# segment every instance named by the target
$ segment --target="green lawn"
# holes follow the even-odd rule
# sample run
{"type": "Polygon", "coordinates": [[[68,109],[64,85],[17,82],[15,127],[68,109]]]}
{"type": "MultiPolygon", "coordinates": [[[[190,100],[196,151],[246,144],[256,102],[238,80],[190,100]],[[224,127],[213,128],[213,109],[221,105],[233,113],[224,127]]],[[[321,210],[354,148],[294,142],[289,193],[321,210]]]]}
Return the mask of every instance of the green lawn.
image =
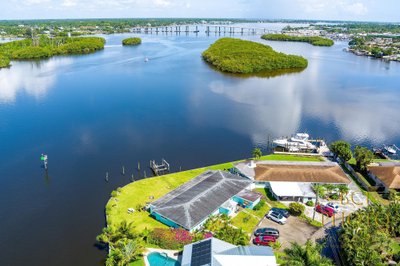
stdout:
{"type": "Polygon", "coordinates": [[[278,201],[274,198],[269,190],[270,189],[264,188],[256,188],[256,191],[263,194],[266,198],[266,203],[270,205],[272,207],[287,209],[288,209],[288,207],[282,203],[278,201]]]}
{"type": "Polygon", "coordinates": [[[241,228],[246,232],[250,234],[252,233],[258,223],[261,219],[262,218],[258,219],[257,218],[243,210],[240,213],[235,216],[232,220],[232,225],[238,228],[241,228]],[[246,220],[247,218],[247,222],[246,220]]]}
{"type": "MultiPolygon", "coordinates": [[[[233,163],[241,161],[236,161],[180,172],[157,177],[148,178],[131,183],[122,188],[116,197],[111,197],[106,207],[107,224],[112,225],[118,224],[124,220],[134,225],[139,232],[146,228],[151,229],[159,227],[166,227],[165,225],[150,217],[148,212],[144,211],[136,211],[139,205],[143,206],[152,201],[161,197],[167,193],[190,180],[200,174],[209,169],[218,170],[228,169],[233,167],[233,163]],[[128,208],[136,209],[134,213],[128,214],[128,208]]],[[[261,156],[260,160],[276,160],[299,161],[322,161],[321,157],[305,157],[293,155],[274,155],[261,156]]],[[[286,206],[276,201],[271,200],[271,198],[263,188],[258,191],[267,196],[267,203],[274,207],[282,207],[286,208],[286,206]]],[[[261,219],[264,214],[268,211],[269,206],[265,205],[261,210],[257,211],[248,210],[261,219]]]]}
{"type": "Polygon", "coordinates": [[[138,231],[141,231],[145,228],[151,229],[159,227],[166,227],[165,225],[150,217],[148,212],[144,211],[140,212],[136,210],[138,205],[144,206],[145,204],[161,197],[170,191],[185,183],[200,174],[209,169],[216,170],[221,170],[233,167],[232,163],[225,163],[217,165],[180,172],[157,177],[148,178],[131,183],[122,188],[116,198],[112,197],[107,204],[106,207],[107,224],[112,225],[118,224],[124,220],[128,222],[132,222],[138,231]],[[134,208],[135,212],[131,214],[127,213],[128,208],[134,208]]]}
{"type": "Polygon", "coordinates": [[[324,159],[322,157],[318,156],[303,156],[295,155],[277,154],[273,154],[269,155],[263,156],[258,160],[268,160],[287,161],[300,161],[319,162],[324,161],[324,159]]]}
{"type": "Polygon", "coordinates": [[[140,259],[130,263],[129,266],[145,266],[144,259],[142,256],[140,259]]]}

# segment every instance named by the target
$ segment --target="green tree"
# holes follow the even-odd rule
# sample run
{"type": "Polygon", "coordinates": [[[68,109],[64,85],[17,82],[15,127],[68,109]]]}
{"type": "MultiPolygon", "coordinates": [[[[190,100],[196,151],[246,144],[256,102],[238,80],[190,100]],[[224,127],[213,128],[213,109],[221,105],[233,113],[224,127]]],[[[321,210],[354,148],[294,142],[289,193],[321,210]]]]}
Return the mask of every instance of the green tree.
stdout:
{"type": "Polygon", "coordinates": [[[313,184],[312,187],[314,191],[317,195],[317,196],[321,198],[325,198],[326,193],[326,189],[323,185],[316,183],[317,184],[313,184]]]}
{"type": "Polygon", "coordinates": [[[292,215],[297,216],[301,216],[299,215],[303,214],[304,210],[305,210],[305,206],[302,204],[297,202],[293,202],[289,204],[289,210],[292,215]]]}
{"type": "Polygon", "coordinates": [[[351,147],[349,143],[345,141],[341,140],[333,142],[330,146],[330,150],[337,156],[343,160],[346,161],[350,160],[352,157],[351,147]]]}
{"type": "Polygon", "coordinates": [[[290,248],[286,248],[284,251],[283,261],[282,266],[332,266],[334,265],[331,260],[325,257],[321,256],[320,251],[321,253],[322,246],[313,243],[308,239],[304,246],[302,246],[294,241],[290,248]]]}
{"type": "Polygon", "coordinates": [[[262,152],[260,148],[257,147],[253,149],[252,154],[255,159],[258,159],[262,157],[262,152]]]}
{"type": "Polygon", "coordinates": [[[374,158],[374,154],[368,148],[359,146],[356,146],[355,149],[355,157],[357,164],[357,166],[360,170],[365,171],[368,165],[372,162],[374,158]]]}

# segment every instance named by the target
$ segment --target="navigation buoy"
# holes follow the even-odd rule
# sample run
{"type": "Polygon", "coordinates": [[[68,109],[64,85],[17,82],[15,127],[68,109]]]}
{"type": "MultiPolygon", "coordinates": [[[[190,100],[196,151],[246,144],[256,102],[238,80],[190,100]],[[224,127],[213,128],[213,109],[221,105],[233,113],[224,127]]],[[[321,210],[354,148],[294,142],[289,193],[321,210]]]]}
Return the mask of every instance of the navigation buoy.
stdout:
{"type": "Polygon", "coordinates": [[[47,155],[42,153],[40,159],[42,161],[44,169],[46,169],[47,171],[48,165],[48,157],[47,155]]]}

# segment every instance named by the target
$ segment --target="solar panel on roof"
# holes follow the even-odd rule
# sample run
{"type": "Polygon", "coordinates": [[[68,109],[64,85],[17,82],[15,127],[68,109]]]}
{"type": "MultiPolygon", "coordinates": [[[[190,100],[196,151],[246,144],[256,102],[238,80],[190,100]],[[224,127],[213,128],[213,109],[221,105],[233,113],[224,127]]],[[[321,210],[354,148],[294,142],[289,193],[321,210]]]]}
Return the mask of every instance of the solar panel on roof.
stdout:
{"type": "Polygon", "coordinates": [[[193,244],[192,248],[191,265],[192,266],[198,266],[211,265],[211,240],[207,240],[209,241],[204,241],[199,243],[193,244]]]}

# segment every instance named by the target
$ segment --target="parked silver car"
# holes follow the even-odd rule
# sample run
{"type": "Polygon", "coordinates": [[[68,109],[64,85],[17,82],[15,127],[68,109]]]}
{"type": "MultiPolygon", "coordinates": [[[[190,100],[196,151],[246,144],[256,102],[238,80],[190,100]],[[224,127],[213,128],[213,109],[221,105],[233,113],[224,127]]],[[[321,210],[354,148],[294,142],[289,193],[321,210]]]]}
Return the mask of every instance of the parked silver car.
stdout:
{"type": "Polygon", "coordinates": [[[285,224],[287,219],[280,213],[273,211],[269,211],[267,215],[265,216],[269,219],[283,225],[284,224],[285,224]]]}

